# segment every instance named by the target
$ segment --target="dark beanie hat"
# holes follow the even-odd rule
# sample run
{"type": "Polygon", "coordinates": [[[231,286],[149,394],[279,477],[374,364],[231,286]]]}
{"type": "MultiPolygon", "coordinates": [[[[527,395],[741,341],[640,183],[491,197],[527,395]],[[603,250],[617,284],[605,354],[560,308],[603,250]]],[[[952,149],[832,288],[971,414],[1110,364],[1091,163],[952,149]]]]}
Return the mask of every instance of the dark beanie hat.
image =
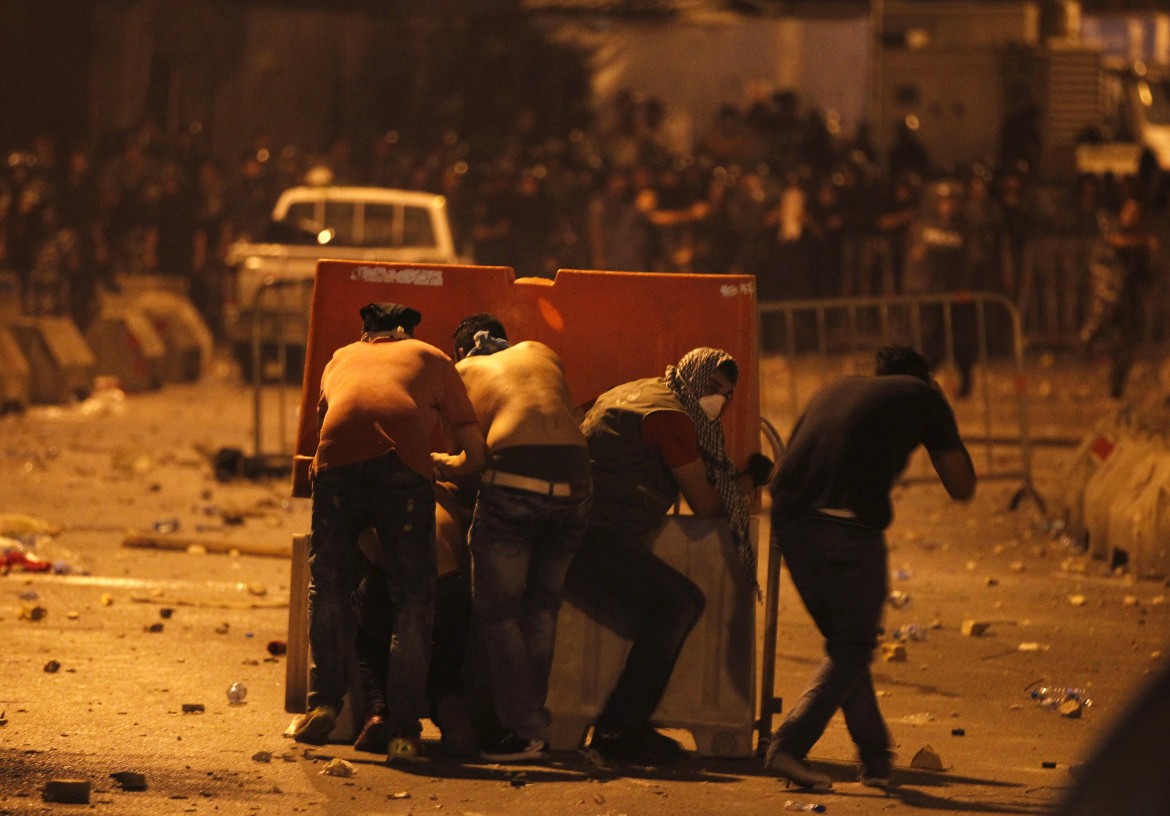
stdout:
{"type": "Polygon", "coordinates": [[[413,330],[421,321],[421,314],[416,310],[401,304],[386,302],[382,303],[371,303],[359,310],[363,321],[363,331],[369,333],[387,331],[391,331],[398,327],[402,328],[413,335],[413,330]]]}

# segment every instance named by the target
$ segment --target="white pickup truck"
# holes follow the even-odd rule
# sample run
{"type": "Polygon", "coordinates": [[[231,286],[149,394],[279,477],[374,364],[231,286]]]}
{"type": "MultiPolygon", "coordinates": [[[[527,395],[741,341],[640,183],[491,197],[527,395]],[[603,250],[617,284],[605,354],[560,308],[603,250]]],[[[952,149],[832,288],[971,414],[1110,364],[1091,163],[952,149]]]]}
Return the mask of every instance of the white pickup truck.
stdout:
{"type": "Polygon", "coordinates": [[[467,261],[457,256],[443,196],[428,193],[385,188],[334,186],[299,186],[284,191],[275,204],[269,226],[256,240],[235,242],[228,250],[227,261],[234,273],[234,292],[226,306],[226,328],[232,351],[246,380],[251,380],[258,366],[268,376],[299,380],[302,375],[312,287],[318,259],[361,260],[451,264],[467,261]]]}

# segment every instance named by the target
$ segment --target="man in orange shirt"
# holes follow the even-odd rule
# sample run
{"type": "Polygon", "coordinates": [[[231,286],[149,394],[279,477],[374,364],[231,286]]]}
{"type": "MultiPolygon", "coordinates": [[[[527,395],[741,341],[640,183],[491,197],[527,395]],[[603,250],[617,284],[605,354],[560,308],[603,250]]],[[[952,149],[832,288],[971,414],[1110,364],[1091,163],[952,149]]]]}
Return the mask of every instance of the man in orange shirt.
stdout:
{"type": "Polygon", "coordinates": [[[356,580],[353,569],[359,535],[368,527],[377,531],[394,618],[388,670],[385,717],[390,736],[387,761],[417,761],[421,755],[419,719],[427,713],[426,682],[429,667],[436,575],[435,502],[432,484],[436,465],[452,476],[479,471],[485,462],[485,441],[462,381],[447,354],[412,337],[421,313],[398,303],[371,303],[362,309],[363,331],[361,340],[338,349],[322,374],[318,409],[319,441],[311,470],[313,510],[310,547],[309,638],[313,656],[307,713],[293,730],[296,741],[320,745],[328,740],[348,686],[347,669],[356,631],[350,601],[356,580]],[[442,420],[462,450],[457,454],[431,453],[428,443],[436,423],[442,420]]]}

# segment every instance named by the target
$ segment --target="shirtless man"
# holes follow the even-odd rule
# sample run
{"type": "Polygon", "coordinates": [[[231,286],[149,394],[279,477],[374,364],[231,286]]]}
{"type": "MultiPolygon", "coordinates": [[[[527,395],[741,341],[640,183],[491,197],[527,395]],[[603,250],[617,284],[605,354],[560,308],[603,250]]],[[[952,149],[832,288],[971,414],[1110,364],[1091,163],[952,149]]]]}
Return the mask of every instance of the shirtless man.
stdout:
{"type": "Polygon", "coordinates": [[[548,347],[532,340],[509,346],[504,328],[493,315],[477,314],[464,319],[454,333],[457,368],[487,439],[488,452],[469,537],[472,555],[474,614],[502,732],[480,752],[484,759],[500,762],[542,759],[550,719],[545,704],[565,575],[583,537],[591,503],[590,460],[559,357],[548,347]]]}

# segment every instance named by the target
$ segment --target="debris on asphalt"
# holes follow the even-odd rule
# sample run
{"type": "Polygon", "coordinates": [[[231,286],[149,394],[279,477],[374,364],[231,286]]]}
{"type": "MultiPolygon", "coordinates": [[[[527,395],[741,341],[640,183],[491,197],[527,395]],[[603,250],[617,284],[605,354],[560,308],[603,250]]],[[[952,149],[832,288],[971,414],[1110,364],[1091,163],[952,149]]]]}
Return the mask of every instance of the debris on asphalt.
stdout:
{"type": "Polygon", "coordinates": [[[143,791],[147,790],[147,784],[145,775],[139,772],[129,771],[123,771],[110,774],[111,778],[118,782],[123,791],[143,791]]]}
{"type": "Polygon", "coordinates": [[[150,633],[158,633],[164,631],[164,626],[161,622],[157,622],[144,627],[144,630],[150,633]]]}
{"type": "Polygon", "coordinates": [[[268,643],[266,648],[270,655],[274,656],[279,656],[287,654],[288,647],[286,642],[281,640],[273,640],[268,643]]]}
{"type": "Polygon", "coordinates": [[[1063,716],[1070,718],[1079,718],[1084,708],[1090,707],[1092,703],[1084,688],[1049,686],[1039,686],[1030,690],[1029,695],[1041,707],[1057,711],[1063,716]]]}
{"type": "Polygon", "coordinates": [[[60,534],[64,528],[38,517],[20,513],[0,513],[0,536],[19,539],[28,536],[54,536],[60,534]]]}
{"type": "Polygon", "coordinates": [[[170,607],[164,607],[159,610],[160,617],[164,619],[170,619],[173,615],[174,609],[170,607]]]}
{"type": "Polygon", "coordinates": [[[1029,653],[1032,652],[1048,651],[1050,647],[1046,645],[1035,642],[1021,642],[1017,647],[1017,651],[1029,653]]]}
{"type": "Polygon", "coordinates": [[[326,775],[346,778],[354,776],[356,772],[355,766],[346,760],[336,757],[328,761],[320,773],[326,775]]]}
{"type": "Polygon", "coordinates": [[[967,619],[962,622],[961,628],[961,632],[964,636],[971,637],[980,637],[984,635],[991,626],[991,622],[981,620],[967,619]]]}
{"type": "Polygon", "coordinates": [[[955,728],[951,730],[951,736],[965,736],[966,732],[964,728],[955,728]]]}
{"type": "Polygon", "coordinates": [[[38,622],[42,620],[46,617],[48,611],[45,607],[38,604],[23,604],[18,614],[18,619],[34,622],[38,622]]]}
{"type": "Polygon", "coordinates": [[[234,705],[240,705],[245,703],[247,694],[247,686],[242,682],[236,681],[230,686],[227,693],[229,704],[234,705]]]}
{"type": "Polygon", "coordinates": [[[110,606],[113,604],[114,600],[113,596],[108,593],[103,593],[100,597],[100,601],[101,605],[106,606],[110,606]]]}
{"type": "Polygon", "coordinates": [[[151,455],[144,450],[126,447],[114,451],[111,462],[113,468],[128,474],[137,475],[143,475],[155,467],[155,461],[151,455]]]}
{"type": "Polygon", "coordinates": [[[45,673],[55,673],[59,671],[61,667],[61,663],[56,660],[50,660],[44,665],[43,669],[45,673]]]}
{"type": "Polygon", "coordinates": [[[42,795],[44,801],[69,804],[89,804],[91,785],[90,780],[74,779],[54,779],[45,783],[42,795]]]}
{"type": "Polygon", "coordinates": [[[273,753],[270,751],[259,751],[252,755],[251,759],[255,762],[270,763],[273,758],[273,753]]]}
{"type": "Polygon", "coordinates": [[[187,703],[182,705],[182,712],[185,714],[193,714],[197,713],[201,714],[205,712],[205,706],[200,703],[187,703]]]}
{"type": "Polygon", "coordinates": [[[904,624],[896,629],[893,634],[893,637],[900,642],[925,640],[927,637],[927,628],[918,624],[904,624]]]}
{"type": "Polygon", "coordinates": [[[397,791],[387,795],[387,799],[392,800],[403,800],[412,798],[410,792],[406,791],[397,791]]]}
{"type": "Polygon", "coordinates": [[[123,539],[122,546],[129,549],[146,549],[176,551],[185,551],[192,554],[204,554],[208,553],[226,555],[233,552],[265,557],[288,558],[292,548],[289,544],[271,545],[252,543],[231,542],[226,539],[206,538],[195,538],[168,533],[168,534],[140,531],[129,532],[123,539]]]}
{"type": "Polygon", "coordinates": [[[888,597],[888,602],[892,607],[900,609],[905,607],[910,604],[911,600],[909,593],[899,590],[893,590],[888,597]]]}
{"type": "Polygon", "coordinates": [[[152,528],[155,532],[166,534],[175,533],[180,527],[180,521],[176,518],[159,519],[153,523],[152,528]]]}
{"type": "Polygon", "coordinates": [[[518,772],[509,778],[510,785],[513,787],[524,787],[527,783],[527,777],[526,772],[518,772]]]}
{"type": "Polygon", "coordinates": [[[1085,605],[1086,599],[1084,595],[1076,594],[1068,596],[1068,601],[1070,605],[1079,607],[1085,605]]]}
{"type": "Polygon", "coordinates": [[[881,646],[881,655],[883,659],[888,662],[905,662],[907,659],[907,652],[905,646],[900,643],[883,643],[881,646]]]}
{"type": "Polygon", "coordinates": [[[930,746],[927,745],[917,751],[911,761],[910,768],[934,771],[946,771],[939,754],[930,746]]]}

